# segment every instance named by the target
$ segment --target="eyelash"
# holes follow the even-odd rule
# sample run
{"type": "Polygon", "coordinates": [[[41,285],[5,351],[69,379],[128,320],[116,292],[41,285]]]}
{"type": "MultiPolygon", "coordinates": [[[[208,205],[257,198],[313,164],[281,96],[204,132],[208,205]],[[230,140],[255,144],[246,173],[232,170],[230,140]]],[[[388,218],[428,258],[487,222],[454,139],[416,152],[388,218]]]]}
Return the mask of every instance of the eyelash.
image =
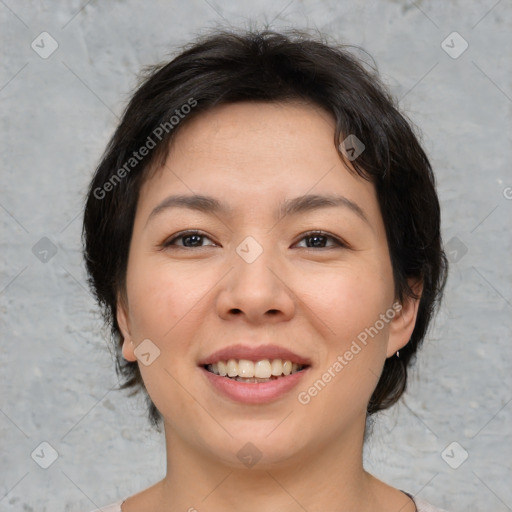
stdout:
{"type": "MultiPolygon", "coordinates": [[[[162,245],[162,247],[166,248],[174,246],[175,247],[179,247],[185,249],[190,249],[208,247],[208,246],[189,247],[181,246],[177,246],[173,243],[177,240],[187,237],[196,235],[205,238],[209,238],[207,235],[197,230],[189,230],[178,233],[165,241],[162,245]]],[[[303,234],[297,243],[307,238],[311,238],[315,236],[320,236],[326,239],[328,239],[334,242],[336,246],[343,248],[347,248],[350,246],[337,237],[321,230],[317,230],[315,231],[309,231],[303,234]]],[[[318,249],[328,249],[334,247],[321,247],[318,249]]],[[[316,249],[313,247],[303,247],[306,249],[316,249]]]]}

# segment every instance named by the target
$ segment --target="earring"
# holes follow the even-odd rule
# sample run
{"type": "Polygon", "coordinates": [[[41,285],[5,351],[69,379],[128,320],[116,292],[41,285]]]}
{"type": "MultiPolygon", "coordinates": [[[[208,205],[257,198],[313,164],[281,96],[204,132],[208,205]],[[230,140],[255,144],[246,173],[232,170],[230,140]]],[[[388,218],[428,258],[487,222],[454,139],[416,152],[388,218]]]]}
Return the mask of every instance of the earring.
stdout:
{"type": "Polygon", "coordinates": [[[396,354],[397,358],[399,358],[399,351],[397,351],[396,354]]]}

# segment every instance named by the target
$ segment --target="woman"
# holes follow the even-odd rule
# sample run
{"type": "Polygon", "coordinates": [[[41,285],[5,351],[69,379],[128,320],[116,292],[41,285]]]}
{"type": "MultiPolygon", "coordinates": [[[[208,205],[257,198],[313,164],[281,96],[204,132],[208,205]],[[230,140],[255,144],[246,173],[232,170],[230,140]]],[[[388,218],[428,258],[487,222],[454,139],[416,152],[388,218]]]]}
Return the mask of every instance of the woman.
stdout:
{"type": "Polygon", "coordinates": [[[84,219],[85,257],[92,287],[110,324],[117,353],[117,370],[125,379],[122,387],[140,390],[147,396],[150,419],[157,428],[164,424],[168,471],[160,483],[102,509],[113,512],[236,511],[277,510],[403,512],[439,510],[373,477],[363,469],[362,454],[367,417],[394,404],[405,391],[408,365],[422,341],[444,287],[447,266],[440,235],[440,210],[431,167],[411,128],[375,76],[345,50],[302,32],[224,32],[206,36],[183,50],[173,61],[151,70],[129,104],[90,185],[84,219]]]}

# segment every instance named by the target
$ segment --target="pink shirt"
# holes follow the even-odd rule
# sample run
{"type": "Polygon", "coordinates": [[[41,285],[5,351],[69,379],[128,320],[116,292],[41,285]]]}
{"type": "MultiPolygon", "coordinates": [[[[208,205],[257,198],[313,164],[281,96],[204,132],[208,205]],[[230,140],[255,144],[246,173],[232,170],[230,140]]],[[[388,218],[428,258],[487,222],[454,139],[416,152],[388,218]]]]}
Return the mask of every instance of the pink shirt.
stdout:
{"type": "MultiPolygon", "coordinates": [[[[446,510],[437,508],[425,501],[420,498],[413,498],[414,503],[415,502],[418,512],[447,512],[446,510]]],[[[125,500],[120,500],[116,502],[109,505],[93,511],[91,512],[122,512],[121,505],[125,500]]]]}

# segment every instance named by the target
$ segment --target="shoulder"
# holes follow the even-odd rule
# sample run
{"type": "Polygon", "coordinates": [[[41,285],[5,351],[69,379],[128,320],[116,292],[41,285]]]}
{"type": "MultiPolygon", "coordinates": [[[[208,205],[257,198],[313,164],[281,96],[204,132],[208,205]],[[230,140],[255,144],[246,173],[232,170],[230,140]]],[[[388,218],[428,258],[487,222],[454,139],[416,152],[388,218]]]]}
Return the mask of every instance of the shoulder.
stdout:
{"type": "Polygon", "coordinates": [[[116,502],[106,506],[101,507],[90,512],[122,512],[121,508],[121,504],[125,501],[124,500],[120,500],[116,502]]]}
{"type": "MultiPolygon", "coordinates": [[[[449,512],[445,510],[437,508],[420,498],[414,498],[414,501],[417,507],[418,512],[449,512]]],[[[119,500],[119,501],[92,511],[90,512],[121,512],[121,505],[124,500],[119,500]]]]}
{"type": "Polygon", "coordinates": [[[445,510],[435,507],[424,500],[423,499],[414,497],[413,499],[416,505],[418,512],[449,512],[445,510]]]}

